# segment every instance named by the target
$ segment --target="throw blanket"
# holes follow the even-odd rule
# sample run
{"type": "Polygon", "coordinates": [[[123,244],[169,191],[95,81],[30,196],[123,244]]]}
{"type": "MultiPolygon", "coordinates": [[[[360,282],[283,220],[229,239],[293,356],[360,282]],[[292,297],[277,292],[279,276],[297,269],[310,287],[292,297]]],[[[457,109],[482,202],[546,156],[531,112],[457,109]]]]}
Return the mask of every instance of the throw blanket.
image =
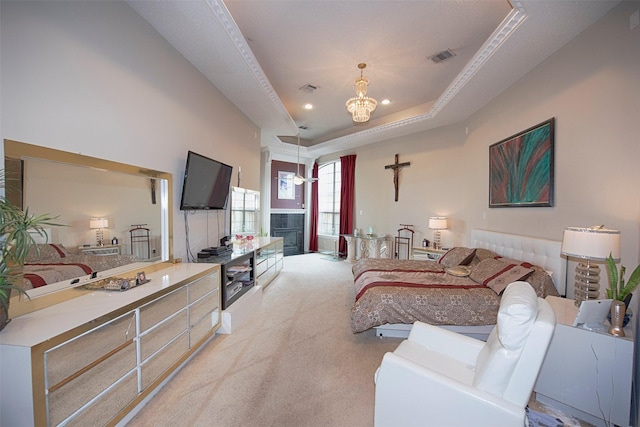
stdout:
{"type": "Polygon", "coordinates": [[[52,263],[50,264],[28,264],[24,266],[24,278],[30,281],[34,288],[43,286],[50,283],[54,283],[75,278],[92,273],[91,268],[83,264],[78,263],[72,264],[52,263]]]}
{"type": "Polygon", "coordinates": [[[388,323],[401,323],[410,324],[418,320],[432,324],[444,324],[464,326],[474,326],[495,324],[500,298],[494,291],[466,277],[457,277],[446,273],[444,267],[436,262],[431,261],[378,259],[364,259],[357,262],[353,268],[356,299],[351,312],[351,330],[355,333],[388,323]]]}
{"type": "Polygon", "coordinates": [[[376,286],[411,287],[434,288],[449,288],[456,287],[464,289],[483,288],[487,287],[479,284],[466,277],[458,277],[447,274],[442,268],[438,269],[421,271],[411,271],[376,269],[375,268],[361,273],[355,280],[356,301],[369,289],[376,286]]]}

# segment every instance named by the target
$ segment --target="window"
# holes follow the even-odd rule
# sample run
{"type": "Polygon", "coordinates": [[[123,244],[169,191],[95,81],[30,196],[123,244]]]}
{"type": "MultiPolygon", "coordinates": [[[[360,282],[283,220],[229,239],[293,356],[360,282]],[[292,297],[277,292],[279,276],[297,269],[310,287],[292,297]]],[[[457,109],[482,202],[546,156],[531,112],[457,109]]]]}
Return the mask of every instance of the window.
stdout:
{"type": "Polygon", "coordinates": [[[340,205],[341,175],[341,164],[339,160],[338,162],[329,163],[319,166],[318,177],[319,178],[318,185],[318,234],[335,236],[339,235],[340,205]]]}
{"type": "Polygon", "coordinates": [[[236,187],[232,187],[231,198],[231,235],[239,234],[241,235],[246,234],[259,235],[259,212],[260,196],[259,192],[236,187]]]}

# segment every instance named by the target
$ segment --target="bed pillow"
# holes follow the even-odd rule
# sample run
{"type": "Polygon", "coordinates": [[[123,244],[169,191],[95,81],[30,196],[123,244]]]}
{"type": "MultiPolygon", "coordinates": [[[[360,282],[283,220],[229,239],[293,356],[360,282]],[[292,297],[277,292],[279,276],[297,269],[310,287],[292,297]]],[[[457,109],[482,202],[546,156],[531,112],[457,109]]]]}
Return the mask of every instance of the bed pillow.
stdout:
{"type": "Polygon", "coordinates": [[[448,268],[460,265],[467,265],[473,258],[475,251],[475,249],[463,247],[454,247],[441,256],[438,262],[446,268],[448,268]]]}
{"type": "Polygon", "coordinates": [[[529,276],[533,271],[533,269],[524,267],[520,265],[511,264],[498,259],[488,258],[473,266],[469,277],[477,283],[484,285],[490,288],[499,295],[510,283],[523,280],[529,276]]]}
{"type": "Polygon", "coordinates": [[[526,262],[499,256],[494,257],[505,262],[524,266],[522,267],[533,269],[532,273],[525,279],[534,289],[538,297],[543,298],[547,296],[560,296],[551,277],[552,272],[546,271],[543,267],[526,262]]]}
{"type": "Polygon", "coordinates": [[[468,265],[475,265],[477,264],[483,260],[489,258],[494,258],[498,257],[498,254],[490,250],[482,248],[476,248],[475,251],[474,256],[471,261],[468,265]]]}
{"type": "Polygon", "coordinates": [[[28,254],[26,258],[26,263],[32,262],[36,262],[44,260],[59,260],[60,258],[64,258],[70,255],[67,249],[61,244],[38,244],[31,247],[28,254]]]}

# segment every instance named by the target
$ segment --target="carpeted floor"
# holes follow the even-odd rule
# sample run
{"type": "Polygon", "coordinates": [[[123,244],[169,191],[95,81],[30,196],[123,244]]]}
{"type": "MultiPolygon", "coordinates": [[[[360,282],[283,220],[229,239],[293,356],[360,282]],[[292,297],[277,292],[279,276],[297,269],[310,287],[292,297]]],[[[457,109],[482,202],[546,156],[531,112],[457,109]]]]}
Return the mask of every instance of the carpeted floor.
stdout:
{"type": "Polygon", "coordinates": [[[346,426],[373,426],[374,374],[385,352],[394,350],[400,339],[377,339],[373,330],[355,335],[351,332],[349,319],[353,296],[351,264],[323,259],[319,253],[285,257],[283,271],[264,291],[262,306],[231,334],[217,336],[208,344],[145,406],[129,424],[133,426],[302,426],[317,427],[346,426]]]}
{"type": "MultiPolygon", "coordinates": [[[[372,330],[354,336],[350,328],[350,309],[354,298],[350,262],[337,262],[320,253],[286,257],[282,272],[264,291],[261,307],[230,335],[216,335],[130,422],[129,426],[292,427],[371,427],[373,423],[374,387],[373,376],[385,352],[394,350],[401,339],[378,339],[372,330]]],[[[553,412],[568,426],[587,425],[561,413],[553,412]]],[[[536,404],[535,409],[548,412],[543,406],[536,404]]]]}

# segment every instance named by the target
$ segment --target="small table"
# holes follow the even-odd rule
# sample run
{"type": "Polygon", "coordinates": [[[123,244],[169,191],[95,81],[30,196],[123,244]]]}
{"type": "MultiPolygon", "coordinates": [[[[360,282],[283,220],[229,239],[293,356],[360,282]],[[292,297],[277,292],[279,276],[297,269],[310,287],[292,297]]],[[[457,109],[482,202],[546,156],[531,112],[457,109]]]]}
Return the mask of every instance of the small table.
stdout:
{"type": "Polygon", "coordinates": [[[347,261],[354,262],[358,259],[367,258],[386,258],[390,257],[389,242],[390,237],[388,236],[361,235],[345,234],[341,234],[347,242],[347,261]],[[359,250],[359,257],[358,254],[358,248],[359,250]]]}
{"type": "Polygon", "coordinates": [[[412,250],[411,258],[418,260],[427,260],[436,261],[440,259],[447,251],[442,249],[438,249],[431,247],[422,247],[414,246],[412,250]]]}
{"type": "Polygon", "coordinates": [[[81,246],[77,248],[80,254],[103,256],[119,255],[120,251],[121,245],[116,245],[92,246],[81,246]]]}

